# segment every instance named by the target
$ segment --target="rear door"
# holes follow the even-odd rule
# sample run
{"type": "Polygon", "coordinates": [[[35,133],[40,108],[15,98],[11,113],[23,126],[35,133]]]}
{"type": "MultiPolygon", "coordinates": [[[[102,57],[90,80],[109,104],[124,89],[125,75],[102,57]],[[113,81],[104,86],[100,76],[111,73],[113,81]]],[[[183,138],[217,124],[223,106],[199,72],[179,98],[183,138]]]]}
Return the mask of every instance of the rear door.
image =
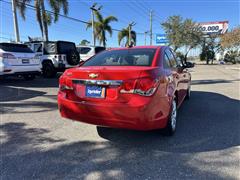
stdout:
{"type": "Polygon", "coordinates": [[[178,103],[179,105],[182,101],[184,97],[186,92],[185,91],[184,72],[183,73],[182,68],[179,67],[178,63],[175,58],[174,54],[172,52],[168,47],[165,51],[165,57],[168,59],[170,67],[173,80],[176,87],[175,86],[178,96],[178,103]]]}

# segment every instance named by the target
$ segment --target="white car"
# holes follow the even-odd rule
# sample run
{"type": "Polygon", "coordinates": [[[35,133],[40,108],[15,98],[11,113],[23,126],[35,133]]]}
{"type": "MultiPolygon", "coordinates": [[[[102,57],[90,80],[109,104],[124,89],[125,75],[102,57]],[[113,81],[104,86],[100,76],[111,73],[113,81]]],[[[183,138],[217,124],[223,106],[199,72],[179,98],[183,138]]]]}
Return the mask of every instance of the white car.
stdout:
{"type": "Polygon", "coordinates": [[[105,47],[97,46],[87,46],[79,45],[78,47],[77,45],[77,50],[79,53],[81,61],[85,61],[87,60],[96,54],[102,51],[106,50],[106,48],[105,47]]]}
{"type": "Polygon", "coordinates": [[[30,80],[34,79],[36,75],[41,73],[41,65],[40,60],[35,54],[28,46],[23,44],[7,43],[0,43],[0,75],[1,77],[10,76],[21,76],[25,78],[26,80],[30,80]]]}

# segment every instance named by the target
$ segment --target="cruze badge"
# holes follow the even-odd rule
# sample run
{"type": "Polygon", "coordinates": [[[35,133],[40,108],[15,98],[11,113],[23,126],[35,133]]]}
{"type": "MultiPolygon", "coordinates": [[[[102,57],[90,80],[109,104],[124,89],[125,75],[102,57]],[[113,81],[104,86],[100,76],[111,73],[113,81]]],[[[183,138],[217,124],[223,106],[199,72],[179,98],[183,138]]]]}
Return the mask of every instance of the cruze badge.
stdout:
{"type": "Polygon", "coordinates": [[[98,74],[91,73],[90,75],[89,73],[89,77],[92,78],[97,78],[98,76],[98,74]]]}

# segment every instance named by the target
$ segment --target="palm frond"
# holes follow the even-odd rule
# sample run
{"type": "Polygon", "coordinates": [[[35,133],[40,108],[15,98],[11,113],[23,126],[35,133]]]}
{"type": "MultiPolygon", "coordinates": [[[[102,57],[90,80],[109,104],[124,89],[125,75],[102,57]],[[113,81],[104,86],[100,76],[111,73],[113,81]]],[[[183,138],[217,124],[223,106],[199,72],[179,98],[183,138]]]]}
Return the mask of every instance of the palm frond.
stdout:
{"type": "Polygon", "coordinates": [[[117,22],[118,20],[116,17],[112,16],[108,16],[108,17],[104,19],[104,24],[109,24],[111,22],[117,22]]]}
{"type": "Polygon", "coordinates": [[[99,22],[103,22],[103,20],[104,20],[102,15],[101,15],[99,11],[94,11],[94,13],[96,17],[96,18],[99,22]]]}
{"type": "Polygon", "coordinates": [[[15,0],[16,4],[16,8],[19,10],[21,17],[25,20],[26,5],[27,4],[32,0],[15,0]]]}

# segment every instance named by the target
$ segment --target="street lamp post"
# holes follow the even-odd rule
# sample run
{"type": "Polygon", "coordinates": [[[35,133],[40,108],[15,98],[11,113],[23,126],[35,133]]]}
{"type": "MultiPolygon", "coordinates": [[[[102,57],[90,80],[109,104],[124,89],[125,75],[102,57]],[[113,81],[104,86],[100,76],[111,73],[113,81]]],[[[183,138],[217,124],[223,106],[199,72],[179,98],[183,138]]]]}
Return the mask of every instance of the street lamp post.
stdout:
{"type": "Polygon", "coordinates": [[[150,31],[145,31],[144,34],[144,43],[146,47],[146,39],[147,33],[150,31]]]}

